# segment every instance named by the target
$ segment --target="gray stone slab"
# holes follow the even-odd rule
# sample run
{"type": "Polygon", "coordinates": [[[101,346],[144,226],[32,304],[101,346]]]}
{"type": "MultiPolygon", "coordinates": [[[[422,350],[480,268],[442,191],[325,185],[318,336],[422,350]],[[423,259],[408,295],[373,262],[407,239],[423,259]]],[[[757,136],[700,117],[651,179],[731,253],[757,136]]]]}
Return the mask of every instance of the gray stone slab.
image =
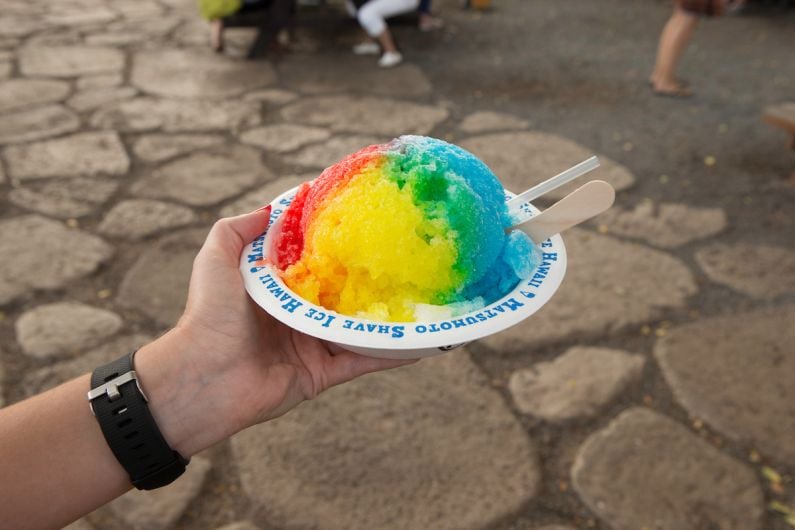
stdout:
{"type": "Polygon", "coordinates": [[[93,127],[113,129],[123,132],[151,131],[158,129],[168,132],[193,132],[211,130],[236,130],[253,127],[261,123],[260,103],[256,101],[245,101],[238,99],[226,101],[210,101],[174,100],[145,97],[140,97],[109,105],[96,111],[90,120],[93,127]]]}
{"type": "Polygon", "coordinates": [[[81,91],[72,96],[66,103],[70,107],[80,112],[89,111],[110,103],[126,100],[134,97],[138,94],[137,90],[131,87],[112,87],[108,88],[98,88],[81,91]]]}
{"type": "Polygon", "coordinates": [[[563,524],[558,524],[538,525],[540,524],[526,521],[512,521],[510,526],[506,528],[509,530],[577,530],[576,527],[563,524]]]}
{"type": "Polygon", "coordinates": [[[464,352],[456,352],[411,366],[365,377],[333,389],[275,421],[243,431],[232,439],[232,447],[244,490],[275,527],[289,526],[318,529],[403,529],[407,528],[470,529],[483,528],[515,512],[538,493],[540,472],[535,446],[500,398],[464,352]]]}
{"type": "Polygon", "coordinates": [[[48,24],[55,26],[83,26],[95,24],[102,24],[110,22],[118,17],[117,13],[109,9],[96,4],[89,9],[84,8],[64,11],[57,11],[46,16],[45,19],[48,24]]]}
{"type": "MultiPolygon", "coordinates": [[[[7,51],[12,50],[17,50],[20,46],[22,41],[21,38],[0,35],[0,48],[7,51]]],[[[16,54],[16,51],[13,52],[16,54]]]]}
{"type": "Polygon", "coordinates": [[[335,57],[332,62],[324,54],[311,54],[297,57],[285,62],[279,66],[279,75],[285,86],[306,94],[343,93],[359,92],[368,94],[404,98],[412,98],[430,95],[433,89],[431,82],[418,66],[411,64],[403,64],[400,68],[385,70],[374,68],[372,58],[366,58],[342,55],[335,57]]]}
{"type": "Polygon", "coordinates": [[[741,444],[755,448],[789,466],[795,466],[795,387],[795,304],[742,314],[699,321],[672,330],[655,345],[655,355],[678,401],[694,416],[704,420],[717,430],[741,444]]]}
{"type": "Polygon", "coordinates": [[[660,414],[641,408],[634,408],[623,413],[605,428],[591,436],[580,449],[572,469],[573,486],[588,507],[615,530],[636,530],[644,528],[680,530],[756,530],[760,528],[764,507],[763,495],[754,471],[744,464],[722,453],[680,425],[660,414]]]}
{"type": "Polygon", "coordinates": [[[119,86],[123,83],[123,76],[119,73],[112,73],[110,74],[103,74],[89,75],[78,78],[75,85],[78,90],[90,90],[102,88],[107,88],[119,86]]]}
{"type": "Polygon", "coordinates": [[[492,111],[479,111],[468,115],[462,121],[458,128],[462,131],[468,133],[480,133],[496,131],[515,130],[527,129],[529,126],[529,121],[510,115],[492,111]]]}
{"type": "Polygon", "coordinates": [[[33,181],[27,182],[25,187],[13,187],[8,194],[8,200],[12,203],[23,208],[62,219],[76,218],[91,214],[103,205],[115,192],[120,184],[118,180],[86,177],[75,177],[39,182],[33,181]]]}
{"type": "MultiPolygon", "coordinates": [[[[531,131],[483,135],[465,139],[458,144],[482,159],[500,179],[505,188],[518,193],[567,169],[596,154],[593,150],[556,135],[531,131]]],[[[608,182],[618,191],[631,187],[636,180],[627,168],[604,156],[599,155],[601,166],[589,175],[608,182]]],[[[560,199],[582,183],[573,182],[544,196],[548,199],[560,199]]]]}
{"type": "Polygon", "coordinates": [[[651,201],[643,201],[631,210],[615,206],[595,218],[593,223],[606,226],[612,234],[640,239],[662,248],[672,248],[715,235],[725,230],[728,224],[726,213],[720,208],[693,208],[684,204],[668,203],[655,203],[651,201]]]}
{"type": "Polygon", "coordinates": [[[217,530],[260,530],[260,528],[252,523],[248,521],[241,521],[237,522],[230,523],[218,528],[217,530]]]}
{"type": "Polygon", "coordinates": [[[70,91],[69,85],[65,82],[52,80],[13,79],[0,84],[0,112],[5,112],[35,105],[60,101],[67,97],[70,91]]]}
{"type": "Polygon", "coordinates": [[[165,487],[150,491],[133,490],[112,501],[108,506],[115,515],[126,523],[128,528],[133,528],[145,530],[165,530],[171,528],[183,514],[189,505],[198,495],[212,466],[210,459],[199,456],[192,458],[185,472],[179,479],[165,487]]]}
{"type": "Polygon", "coordinates": [[[114,9],[123,15],[127,19],[135,21],[142,19],[160,18],[165,12],[164,8],[161,4],[154,0],[139,0],[134,3],[117,3],[113,5],[114,9]]]}
{"type": "Polygon", "coordinates": [[[633,243],[620,242],[613,238],[575,228],[567,231],[564,236],[568,259],[567,271],[559,290],[541,310],[526,321],[497,334],[481,339],[481,343],[496,351],[507,352],[523,351],[563,340],[604,336],[660,317],[669,309],[686,307],[687,298],[697,292],[695,280],[687,266],[678,259],[666,253],[633,243]]]}
{"type": "Polygon", "coordinates": [[[132,334],[118,337],[73,359],[52,364],[25,374],[19,386],[24,396],[28,397],[42,392],[81,375],[92,372],[96,367],[101,366],[119,358],[124,354],[137,349],[152,341],[153,337],[142,334],[132,334]]]}
{"type": "Polygon", "coordinates": [[[128,172],[130,162],[119,136],[112,132],[87,132],[30,144],[9,146],[3,150],[10,174],[13,179],[22,180],[51,177],[57,177],[106,175],[122,175],[128,172]]]}
{"type": "Polygon", "coordinates": [[[695,255],[696,261],[710,280],[752,297],[763,299],[772,299],[781,296],[795,293],[795,252],[788,248],[766,245],[758,245],[742,242],[735,244],[713,244],[698,250],[695,255]]]}
{"type": "Polygon", "coordinates": [[[142,159],[153,162],[163,161],[176,156],[192,152],[196,150],[224,143],[224,137],[219,135],[159,134],[141,136],[133,145],[133,152],[142,159]]]}
{"type": "Polygon", "coordinates": [[[391,99],[372,97],[334,96],[326,96],[314,98],[305,98],[284,108],[281,113],[285,121],[327,127],[335,131],[394,136],[405,134],[428,134],[438,125],[448,117],[449,111],[442,107],[424,105],[391,99]]]}
{"type": "Polygon", "coordinates": [[[26,142],[59,135],[79,129],[81,122],[75,113],[61,105],[48,105],[46,106],[4,114],[0,120],[0,144],[26,142]]]}
{"type": "Polygon", "coordinates": [[[73,281],[91,274],[112,255],[113,249],[102,240],[85,232],[67,228],[59,222],[52,221],[36,215],[29,215],[0,220],[0,256],[3,256],[3,265],[0,269],[0,304],[5,304],[29,292],[39,289],[55,289],[63,287],[73,281]]]}
{"type": "Polygon", "coordinates": [[[197,221],[198,217],[191,209],[181,206],[165,202],[150,200],[125,200],[113,207],[105,216],[97,228],[98,232],[108,236],[129,239],[139,239],[163,231],[171,230],[182,227],[197,221]]]}
{"type": "Polygon", "coordinates": [[[112,31],[108,32],[95,33],[85,37],[86,44],[100,46],[115,46],[113,47],[124,46],[145,42],[151,38],[145,31],[112,31]]]}
{"type": "Polygon", "coordinates": [[[644,356],[608,348],[588,347],[574,347],[550,362],[539,363],[529,368],[521,369],[512,373],[509,382],[509,389],[516,405],[520,411],[554,423],[594,416],[628,387],[639,383],[645,362],[644,356]]]}
{"type": "Polygon", "coordinates": [[[92,74],[121,71],[124,66],[124,56],[122,52],[116,49],[108,47],[82,46],[28,46],[22,49],[19,54],[19,67],[24,76],[71,77],[92,74]]]}
{"type": "MultiPolygon", "coordinates": [[[[139,30],[143,31],[155,39],[168,36],[170,32],[179,26],[185,19],[177,13],[166,13],[153,18],[148,18],[143,25],[140,20],[131,19],[127,20],[122,23],[117,23],[117,28],[112,25],[108,29],[115,31],[120,31],[139,30]]],[[[188,9],[195,10],[195,4],[188,9]]],[[[206,41],[200,44],[206,45],[206,41]]]]}
{"type": "Polygon", "coordinates": [[[0,36],[5,37],[23,37],[29,34],[46,28],[47,24],[40,17],[11,15],[0,16],[0,36]]]}
{"type": "Polygon", "coordinates": [[[0,79],[6,79],[11,76],[12,68],[12,63],[5,61],[0,62],[0,79]]]}
{"type": "Polygon", "coordinates": [[[100,343],[121,329],[123,322],[120,316],[110,311],[76,302],[57,302],[36,307],[23,313],[15,324],[16,337],[24,353],[35,358],[45,358],[61,356],[90,348],[100,343]]]}
{"type": "Polygon", "coordinates": [[[322,128],[290,124],[275,124],[261,127],[246,131],[240,135],[240,140],[245,143],[258,146],[267,150],[282,153],[292,151],[301,147],[327,139],[331,136],[331,132],[322,128]]]}
{"type": "MultiPolygon", "coordinates": [[[[36,34],[27,38],[25,42],[25,48],[36,49],[38,54],[39,49],[43,48],[47,49],[47,53],[51,54],[52,50],[61,46],[70,47],[78,47],[83,44],[81,35],[79,31],[75,29],[51,29],[36,34]]],[[[46,74],[37,74],[46,77],[46,74]]]]}
{"type": "Polygon", "coordinates": [[[249,90],[273,84],[277,76],[268,62],[253,63],[242,61],[233,61],[226,57],[215,54],[208,48],[192,49],[161,49],[155,54],[145,51],[135,54],[130,81],[141,90],[157,95],[184,98],[221,98],[237,96],[249,90]]]}
{"type": "MultiPolygon", "coordinates": [[[[207,23],[195,16],[192,20],[186,20],[172,33],[171,40],[183,46],[190,47],[207,46],[208,36],[207,23]]],[[[253,32],[253,28],[245,28],[241,30],[232,30],[227,33],[232,33],[238,31],[243,31],[249,29],[253,32]]],[[[226,42],[229,35],[225,35],[225,46],[229,47],[226,42]]]]}
{"type": "Polygon", "coordinates": [[[164,326],[173,326],[182,314],[187,297],[188,286],[194,259],[206,236],[207,230],[196,229],[166,236],[145,251],[141,255],[125,276],[120,285],[117,301],[120,305],[135,309],[164,326]]]}
{"type": "Polygon", "coordinates": [[[254,101],[260,101],[273,106],[277,106],[292,102],[300,96],[296,93],[291,91],[280,89],[271,88],[271,89],[254,90],[245,94],[244,99],[254,101]]]}
{"type": "Polygon", "coordinates": [[[210,206],[230,198],[255,185],[272,179],[274,175],[261,163],[261,152],[253,148],[237,145],[226,145],[207,150],[170,162],[135,184],[130,190],[135,194],[143,197],[169,199],[195,206],[210,206]]]}
{"type": "Polygon", "coordinates": [[[297,152],[284,156],[285,162],[294,165],[319,168],[325,168],[339,161],[347,155],[370,145],[384,142],[386,138],[367,135],[353,135],[349,136],[335,136],[324,142],[306,147],[297,152]]]}
{"type": "Polygon", "coordinates": [[[299,185],[316,177],[317,173],[308,173],[301,175],[292,175],[279,178],[244,195],[244,196],[222,208],[220,212],[221,217],[227,217],[245,214],[253,211],[267,204],[273,199],[279,195],[299,185]]]}

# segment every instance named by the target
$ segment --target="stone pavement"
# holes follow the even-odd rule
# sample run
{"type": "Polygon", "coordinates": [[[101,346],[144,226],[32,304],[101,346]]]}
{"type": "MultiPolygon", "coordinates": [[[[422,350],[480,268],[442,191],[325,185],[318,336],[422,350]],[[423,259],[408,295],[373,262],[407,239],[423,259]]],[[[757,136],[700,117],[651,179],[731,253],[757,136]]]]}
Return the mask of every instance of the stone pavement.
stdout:
{"type": "MultiPolygon", "coordinates": [[[[566,8],[553,3],[506,1],[492,14],[470,13],[447,1],[448,28],[435,36],[420,36],[413,27],[397,27],[410,63],[386,72],[346,51],[356,34],[329,8],[336,34],[315,24],[296,28],[296,52],[275,63],[238,60],[252,32],[231,31],[228,56],[212,55],[192,0],[4,0],[0,16],[0,404],[9,404],[80,374],[152,339],[175,322],[183,306],[193,258],[215,218],[251,211],[355,149],[405,133],[436,135],[458,143],[483,158],[510,189],[521,190],[597,152],[604,163],[598,174],[620,190],[613,210],[565,235],[570,265],[562,287],[548,306],[523,324],[456,352],[339,387],[276,421],[255,427],[193,459],[186,476],[157,493],[132,492],[72,525],[71,530],[112,529],[269,529],[707,530],[781,530],[795,525],[795,279],[795,195],[777,185],[770,172],[785,165],[786,153],[763,146],[774,132],[750,139],[765,161],[750,177],[746,158],[726,166],[713,200],[700,200],[689,179],[711,180],[716,158],[691,155],[685,142],[676,149],[653,149],[683,133],[623,116],[620,129],[582,128],[583,116],[606,124],[602,109],[614,96],[585,62],[579,64],[596,85],[577,94],[579,80],[566,79],[554,95],[541,85],[510,86],[510,62],[530,58],[540,71],[551,67],[531,49],[498,56],[496,22],[512,28],[511,16],[534,25],[566,8]],[[489,60],[506,92],[489,101],[481,90],[450,87],[462,64],[438,62],[422,43],[447,49],[493,43],[494,55],[472,56],[472,62],[489,60]],[[582,115],[573,120],[556,106],[562,98],[582,115]],[[678,189],[667,183],[683,173],[678,189]]],[[[744,65],[766,73],[762,43],[776,47],[793,23],[791,15],[751,44],[744,65]]],[[[658,115],[675,104],[632,95],[623,106],[658,115]]],[[[583,49],[594,44],[605,59],[635,53],[570,33],[583,49]]],[[[650,2],[645,21],[659,28],[668,8],[650,2]]],[[[727,97],[746,105],[756,89],[735,86],[727,97]]],[[[707,105],[697,102],[674,120],[702,119],[707,105]]],[[[564,2],[608,25],[586,1],[564,2]]],[[[622,14],[630,1],[613,0],[606,9],[622,14]]],[[[791,89],[794,73],[775,82],[791,89]]],[[[698,134],[685,139],[703,149],[698,134]]]]}

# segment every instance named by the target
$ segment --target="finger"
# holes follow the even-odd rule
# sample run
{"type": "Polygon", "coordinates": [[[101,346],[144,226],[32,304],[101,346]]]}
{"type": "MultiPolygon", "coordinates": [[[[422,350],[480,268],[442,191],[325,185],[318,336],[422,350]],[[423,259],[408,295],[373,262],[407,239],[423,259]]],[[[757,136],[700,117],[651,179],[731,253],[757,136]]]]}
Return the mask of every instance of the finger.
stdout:
{"type": "Polygon", "coordinates": [[[371,357],[362,355],[337,347],[333,350],[334,356],[330,357],[325,368],[329,387],[343,383],[365,374],[391,369],[416,363],[419,359],[387,359],[371,357]]]}

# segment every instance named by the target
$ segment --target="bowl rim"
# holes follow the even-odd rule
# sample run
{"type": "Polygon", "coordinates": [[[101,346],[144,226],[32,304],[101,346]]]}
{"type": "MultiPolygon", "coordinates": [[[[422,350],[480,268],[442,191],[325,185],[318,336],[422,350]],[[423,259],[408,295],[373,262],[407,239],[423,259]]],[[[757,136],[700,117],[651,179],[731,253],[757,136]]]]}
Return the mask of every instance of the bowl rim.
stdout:
{"type": "MultiPolygon", "coordinates": [[[[530,277],[523,279],[505,296],[479,310],[440,320],[423,322],[386,322],[345,315],[312,303],[293,292],[279,277],[278,272],[269,259],[268,234],[279,227],[284,213],[298,190],[298,185],[276,197],[269,203],[272,207],[268,225],[261,235],[244,247],[240,260],[240,269],[247,292],[258,305],[273,317],[290,327],[311,336],[339,344],[378,350],[408,350],[434,348],[445,350],[504,330],[524,320],[539,310],[550,300],[561,284],[567,268],[567,255],[562,237],[558,234],[537,245],[542,254],[541,264],[532,271],[530,277]]],[[[529,217],[540,211],[529,202],[520,206],[521,215],[529,217]]],[[[506,190],[506,201],[516,195],[506,190]]]]}

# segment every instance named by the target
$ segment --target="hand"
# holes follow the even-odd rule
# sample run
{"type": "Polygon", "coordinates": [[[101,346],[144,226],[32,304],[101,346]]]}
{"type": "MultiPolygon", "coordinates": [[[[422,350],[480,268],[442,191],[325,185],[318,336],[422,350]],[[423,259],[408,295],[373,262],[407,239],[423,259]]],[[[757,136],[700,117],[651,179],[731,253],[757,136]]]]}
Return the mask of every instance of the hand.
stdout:
{"type": "Polygon", "coordinates": [[[136,356],[136,367],[155,418],[169,443],[184,456],[189,456],[251,425],[280,416],[304,400],[313,398],[328,388],[367,373],[404,365],[413,361],[378,359],[355,354],[287,327],[259,308],[247,295],[239,269],[239,260],[243,247],[264,231],[270,212],[269,208],[245,215],[220,220],[213,227],[195,260],[185,312],[175,328],[153,343],[141,349],[136,356]]]}

